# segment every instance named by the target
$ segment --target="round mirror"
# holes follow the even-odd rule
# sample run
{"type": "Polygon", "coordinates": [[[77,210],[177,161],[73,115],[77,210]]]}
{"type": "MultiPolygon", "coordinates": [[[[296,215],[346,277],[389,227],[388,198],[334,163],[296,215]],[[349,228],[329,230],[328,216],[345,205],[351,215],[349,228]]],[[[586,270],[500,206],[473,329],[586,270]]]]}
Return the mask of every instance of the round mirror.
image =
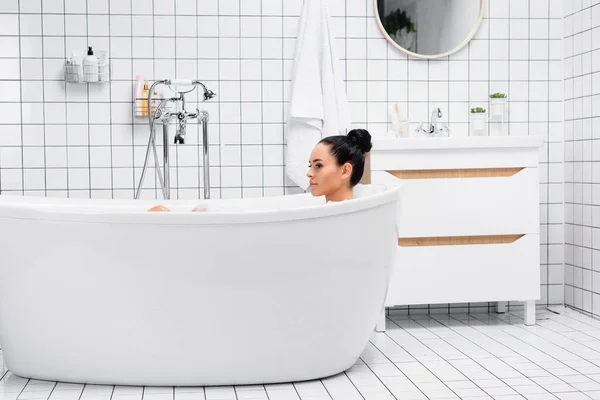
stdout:
{"type": "Polygon", "coordinates": [[[412,56],[423,58],[436,58],[446,56],[457,51],[467,44],[474,35],[479,27],[483,16],[483,0],[374,0],[375,14],[379,26],[385,37],[398,49],[412,56]]]}

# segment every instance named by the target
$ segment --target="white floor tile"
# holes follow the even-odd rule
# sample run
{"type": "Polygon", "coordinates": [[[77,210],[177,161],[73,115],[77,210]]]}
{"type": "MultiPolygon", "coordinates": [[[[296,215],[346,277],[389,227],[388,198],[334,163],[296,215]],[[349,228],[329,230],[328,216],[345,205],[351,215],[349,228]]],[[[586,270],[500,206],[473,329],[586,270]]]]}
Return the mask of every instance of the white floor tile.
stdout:
{"type": "Polygon", "coordinates": [[[561,314],[547,313],[532,327],[523,326],[522,312],[503,314],[472,314],[392,315],[388,317],[388,330],[383,333],[374,332],[357,363],[350,369],[338,375],[314,381],[267,385],[208,387],[138,387],[58,383],[20,378],[7,371],[0,349],[0,400],[325,400],[383,400],[404,399],[408,400],[445,399],[537,399],[600,399],[600,322],[573,311],[560,308],[561,314]]]}
{"type": "Polygon", "coordinates": [[[600,400],[600,391],[595,391],[591,392],[586,392],[586,395],[595,400],[600,400]]]}

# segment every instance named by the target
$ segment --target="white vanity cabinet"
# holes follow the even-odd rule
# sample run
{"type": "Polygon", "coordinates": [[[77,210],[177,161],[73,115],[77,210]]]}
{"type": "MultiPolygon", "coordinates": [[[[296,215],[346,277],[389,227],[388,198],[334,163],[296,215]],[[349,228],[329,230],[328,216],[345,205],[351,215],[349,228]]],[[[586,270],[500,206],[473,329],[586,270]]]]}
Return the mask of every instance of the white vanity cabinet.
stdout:
{"type": "MultiPolygon", "coordinates": [[[[397,258],[386,300],[386,307],[405,305],[496,301],[500,312],[507,301],[525,301],[525,324],[535,324],[535,301],[540,298],[539,179],[538,160],[542,137],[531,136],[527,137],[463,137],[387,139],[375,140],[370,155],[371,182],[401,182],[404,188],[398,220],[399,236],[397,258]]],[[[377,330],[386,327],[380,323],[377,330]]]]}

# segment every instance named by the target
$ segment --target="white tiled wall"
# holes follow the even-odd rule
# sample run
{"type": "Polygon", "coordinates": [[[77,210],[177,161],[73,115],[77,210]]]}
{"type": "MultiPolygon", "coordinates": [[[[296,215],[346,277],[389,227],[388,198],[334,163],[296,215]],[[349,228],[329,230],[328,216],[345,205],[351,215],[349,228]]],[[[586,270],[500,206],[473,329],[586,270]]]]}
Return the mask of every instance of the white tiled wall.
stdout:
{"type": "MultiPolygon", "coordinates": [[[[3,114],[0,123],[0,190],[5,194],[131,198],[141,169],[148,135],[146,120],[132,117],[132,81],[137,74],[152,79],[181,77],[202,79],[219,97],[197,106],[210,111],[211,177],[214,197],[267,196],[298,191],[284,179],[284,116],[298,20],[303,0],[43,0],[1,0],[0,5],[0,99],[3,114]],[[65,55],[74,50],[85,50],[87,45],[111,51],[112,83],[95,85],[65,83],[61,74],[65,55]]],[[[398,102],[403,115],[415,122],[426,120],[432,107],[439,106],[454,135],[468,135],[469,107],[487,106],[487,94],[499,91],[509,93],[510,109],[510,135],[542,135],[547,142],[541,152],[542,303],[561,303],[563,298],[563,177],[562,0],[485,0],[485,17],[476,37],[463,50],[449,57],[432,61],[408,58],[385,42],[376,24],[371,0],[329,0],[354,126],[368,128],[375,137],[387,130],[387,107],[398,102]]],[[[182,198],[202,196],[202,156],[199,127],[191,126],[186,145],[173,148],[173,195],[182,198]]],[[[143,195],[160,197],[151,171],[143,195]]]]}
{"type": "Polygon", "coordinates": [[[600,61],[600,1],[580,1],[565,1],[564,38],[565,58],[564,62],[565,80],[565,275],[565,304],[600,317],[600,61]]]}

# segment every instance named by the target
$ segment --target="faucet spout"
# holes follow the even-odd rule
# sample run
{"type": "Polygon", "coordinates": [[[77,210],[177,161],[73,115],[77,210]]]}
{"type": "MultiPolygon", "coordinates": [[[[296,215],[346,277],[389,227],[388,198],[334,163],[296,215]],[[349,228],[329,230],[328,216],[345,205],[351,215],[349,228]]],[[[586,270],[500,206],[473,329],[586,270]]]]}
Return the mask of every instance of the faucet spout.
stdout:
{"type": "Polygon", "coordinates": [[[440,122],[438,125],[438,119],[442,117],[442,110],[438,107],[436,107],[432,110],[429,121],[425,122],[419,124],[415,131],[420,134],[423,134],[428,137],[434,137],[442,135],[447,135],[450,131],[447,125],[440,122]]]}
{"type": "Polygon", "coordinates": [[[186,121],[185,120],[181,120],[177,129],[176,133],[174,137],[174,144],[185,144],[186,125],[186,121]]]}
{"type": "Polygon", "coordinates": [[[432,111],[430,119],[430,132],[433,133],[437,132],[437,118],[441,118],[442,117],[442,113],[440,108],[436,107],[432,111]]]}

